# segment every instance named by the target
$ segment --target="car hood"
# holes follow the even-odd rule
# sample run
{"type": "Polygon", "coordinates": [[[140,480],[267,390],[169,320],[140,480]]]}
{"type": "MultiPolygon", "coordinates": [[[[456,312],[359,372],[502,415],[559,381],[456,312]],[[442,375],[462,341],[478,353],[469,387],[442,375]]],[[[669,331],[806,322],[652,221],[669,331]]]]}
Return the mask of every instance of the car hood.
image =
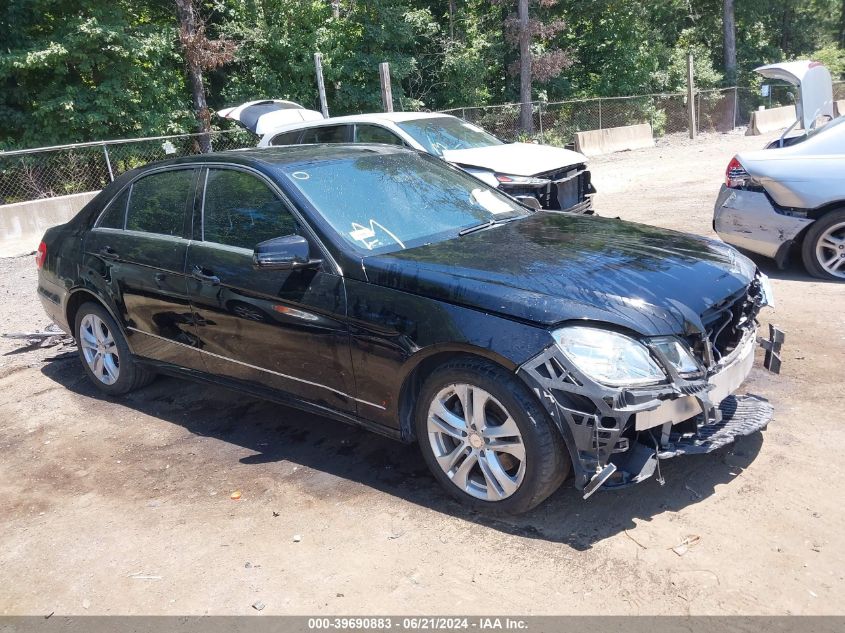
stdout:
{"type": "Polygon", "coordinates": [[[757,271],[752,262],[722,242],[619,220],[539,212],[533,216],[446,241],[383,255],[366,256],[363,263],[369,282],[549,327],[565,321],[585,319],[617,325],[647,336],[666,334],[695,334],[703,331],[700,315],[713,305],[749,285],[757,271]]]}
{"type": "Polygon", "coordinates": [[[587,158],[583,154],[562,148],[528,143],[511,143],[477,148],[458,150],[447,150],[443,152],[443,160],[463,166],[483,168],[499,173],[523,176],[531,176],[587,162],[587,158]]]}

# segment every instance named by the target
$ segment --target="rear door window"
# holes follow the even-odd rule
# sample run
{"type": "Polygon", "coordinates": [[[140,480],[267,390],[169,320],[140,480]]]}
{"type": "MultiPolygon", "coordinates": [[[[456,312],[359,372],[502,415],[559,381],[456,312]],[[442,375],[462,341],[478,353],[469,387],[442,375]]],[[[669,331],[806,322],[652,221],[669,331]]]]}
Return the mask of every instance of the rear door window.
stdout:
{"type": "Polygon", "coordinates": [[[127,212],[126,229],[130,230],[169,236],[183,236],[186,212],[189,198],[193,193],[193,169],[167,170],[166,171],[143,177],[133,184],[127,212]]]}
{"type": "Polygon", "coordinates": [[[401,138],[389,130],[381,126],[365,124],[356,124],[355,129],[355,142],[362,143],[376,143],[398,145],[404,144],[401,138]]]}
{"type": "Polygon", "coordinates": [[[350,138],[351,126],[347,125],[330,126],[316,127],[305,130],[302,139],[299,141],[303,144],[318,143],[340,143],[349,142],[350,138]]]}
{"type": "Polygon", "coordinates": [[[207,177],[204,200],[203,219],[203,240],[251,250],[258,244],[270,239],[296,233],[296,224],[293,216],[282,201],[262,180],[251,174],[239,170],[209,169],[207,177]]]}

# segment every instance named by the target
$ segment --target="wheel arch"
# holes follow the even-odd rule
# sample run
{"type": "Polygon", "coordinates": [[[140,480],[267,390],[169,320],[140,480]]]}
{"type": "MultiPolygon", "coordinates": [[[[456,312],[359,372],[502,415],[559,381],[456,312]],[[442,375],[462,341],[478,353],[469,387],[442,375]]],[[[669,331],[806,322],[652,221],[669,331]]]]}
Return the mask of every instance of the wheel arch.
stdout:
{"type": "Polygon", "coordinates": [[[80,287],[73,289],[69,294],[65,306],[65,317],[75,339],[76,318],[79,308],[85,303],[90,302],[95,303],[105,309],[119,327],[128,347],[134,352],[128,335],[122,322],[111,305],[90,289],[85,287],[80,287]]]}
{"type": "Polygon", "coordinates": [[[799,245],[801,244],[809,231],[814,224],[830,213],[838,211],[845,211],[845,199],[828,203],[814,209],[807,210],[807,218],[812,220],[812,222],[803,227],[793,239],[792,242],[799,245]]]}
{"type": "Polygon", "coordinates": [[[427,378],[438,368],[448,362],[460,357],[476,358],[490,362],[516,376],[517,363],[489,349],[468,345],[435,345],[419,352],[408,359],[405,364],[405,376],[402,381],[397,406],[401,436],[404,441],[412,442],[416,440],[414,425],[414,416],[415,406],[422,386],[427,378]]]}

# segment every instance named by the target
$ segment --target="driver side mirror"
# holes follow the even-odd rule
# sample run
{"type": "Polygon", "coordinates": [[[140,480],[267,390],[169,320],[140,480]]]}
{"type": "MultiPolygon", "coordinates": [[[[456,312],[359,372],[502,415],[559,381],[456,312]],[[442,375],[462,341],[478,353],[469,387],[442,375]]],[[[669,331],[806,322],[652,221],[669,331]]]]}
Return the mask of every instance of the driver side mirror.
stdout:
{"type": "Polygon", "coordinates": [[[297,235],[289,235],[268,240],[257,245],[254,250],[253,259],[254,268],[272,270],[288,270],[318,266],[323,260],[310,258],[310,246],[304,237],[297,235]]]}

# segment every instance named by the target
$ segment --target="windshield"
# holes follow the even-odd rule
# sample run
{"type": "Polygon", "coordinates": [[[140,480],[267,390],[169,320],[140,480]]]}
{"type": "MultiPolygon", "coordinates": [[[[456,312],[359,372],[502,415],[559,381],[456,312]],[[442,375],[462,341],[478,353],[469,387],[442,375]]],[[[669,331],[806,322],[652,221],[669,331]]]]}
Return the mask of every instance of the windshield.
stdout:
{"type": "Polygon", "coordinates": [[[478,148],[505,144],[480,128],[455,117],[445,116],[433,118],[419,119],[400,122],[396,124],[423,146],[430,153],[442,158],[443,151],[478,148]]]}
{"type": "Polygon", "coordinates": [[[299,165],[290,165],[284,169],[285,176],[298,189],[336,233],[363,254],[385,253],[455,237],[460,231],[487,222],[512,219],[530,215],[528,210],[512,200],[461,171],[426,155],[403,151],[392,151],[381,153],[370,153],[299,165]]]}

